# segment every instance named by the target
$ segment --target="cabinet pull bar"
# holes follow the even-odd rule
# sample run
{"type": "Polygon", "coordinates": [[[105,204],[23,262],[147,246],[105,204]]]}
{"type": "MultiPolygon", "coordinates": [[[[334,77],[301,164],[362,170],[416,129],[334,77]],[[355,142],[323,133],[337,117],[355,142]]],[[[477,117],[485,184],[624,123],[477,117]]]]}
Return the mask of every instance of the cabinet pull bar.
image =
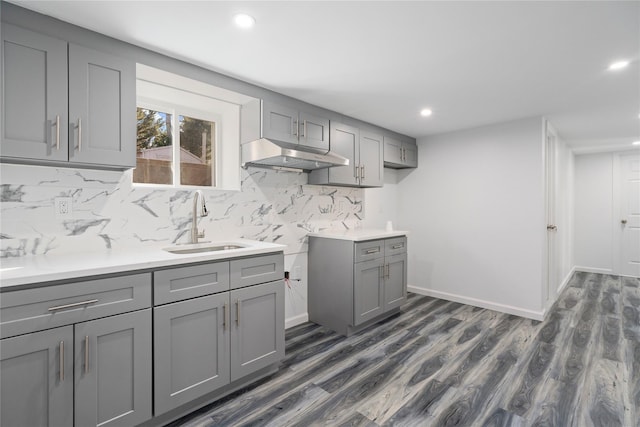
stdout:
{"type": "Polygon", "coordinates": [[[386,278],[389,279],[390,277],[390,264],[386,264],[386,278]]]}
{"type": "Polygon", "coordinates": [[[64,373],[64,341],[60,341],[59,346],[59,379],[61,383],[62,381],[63,383],[65,374],[64,373]]]}
{"type": "Polygon", "coordinates": [[[89,300],[73,303],[57,306],[52,307],[48,308],[48,311],[55,311],[64,309],[71,308],[84,305],[93,304],[98,302],[98,299],[92,299],[94,300],[89,300]]]}
{"type": "Polygon", "coordinates": [[[398,245],[394,245],[393,244],[392,249],[398,249],[403,248],[404,245],[402,244],[396,244],[398,245]]]}
{"type": "Polygon", "coordinates": [[[239,327],[240,323],[240,303],[239,299],[237,300],[236,301],[236,323],[239,327]]]}
{"type": "Polygon", "coordinates": [[[294,136],[297,137],[298,137],[298,134],[299,124],[297,120],[295,120],[294,123],[294,136]]]}
{"type": "Polygon", "coordinates": [[[365,165],[361,166],[361,179],[364,180],[365,178],[365,166],[363,166],[365,165]]]}
{"type": "Polygon", "coordinates": [[[307,122],[305,119],[303,122],[303,131],[301,135],[300,136],[301,138],[305,138],[306,136],[306,132],[307,122]]]}
{"type": "Polygon", "coordinates": [[[84,365],[84,373],[88,375],[89,367],[89,336],[85,336],[85,346],[84,365]]]}
{"type": "Polygon", "coordinates": [[[371,254],[379,252],[381,250],[378,248],[374,248],[376,249],[370,249],[365,251],[365,254],[371,254]]]}
{"type": "Polygon", "coordinates": [[[82,127],[81,118],[78,118],[78,126],[77,124],[78,132],[78,152],[81,152],[82,146],[82,127]]]}
{"type": "Polygon", "coordinates": [[[226,301],[223,305],[223,330],[226,330],[227,324],[227,311],[228,305],[226,301]]]}
{"type": "Polygon", "coordinates": [[[58,115],[56,115],[56,120],[54,125],[56,128],[56,150],[59,150],[60,140],[60,116],[58,115]]]}
{"type": "Polygon", "coordinates": [[[354,175],[356,179],[356,181],[359,177],[359,173],[360,169],[359,166],[355,166],[354,175]]]}

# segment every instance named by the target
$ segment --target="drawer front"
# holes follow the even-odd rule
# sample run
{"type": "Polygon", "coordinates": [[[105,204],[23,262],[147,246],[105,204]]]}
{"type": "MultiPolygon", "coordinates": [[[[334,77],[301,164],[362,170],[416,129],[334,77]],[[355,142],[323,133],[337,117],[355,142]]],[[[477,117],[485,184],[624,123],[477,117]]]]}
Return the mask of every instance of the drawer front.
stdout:
{"type": "Polygon", "coordinates": [[[230,290],[229,289],[229,261],[219,262],[201,265],[191,266],[159,271],[154,272],[154,305],[158,305],[230,290]]]}
{"type": "Polygon", "coordinates": [[[406,253],[407,251],[407,237],[401,237],[397,238],[385,239],[385,256],[391,256],[399,254],[406,253]]]}
{"type": "Polygon", "coordinates": [[[230,261],[231,290],[243,287],[282,279],[284,276],[284,256],[281,252],[277,254],[234,260],[230,261]]]}
{"type": "Polygon", "coordinates": [[[355,242],[355,263],[367,261],[379,258],[384,256],[384,240],[372,240],[374,241],[355,242]]]}
{"type": "Polygon", "coordinates": [[[0,297],[0,338],[8,337],[99,318],[150,307],[151,303],[151,273],[140,274],[92,280],[67,284],[46,286],[38,288],[2,293],[0,297]]]}

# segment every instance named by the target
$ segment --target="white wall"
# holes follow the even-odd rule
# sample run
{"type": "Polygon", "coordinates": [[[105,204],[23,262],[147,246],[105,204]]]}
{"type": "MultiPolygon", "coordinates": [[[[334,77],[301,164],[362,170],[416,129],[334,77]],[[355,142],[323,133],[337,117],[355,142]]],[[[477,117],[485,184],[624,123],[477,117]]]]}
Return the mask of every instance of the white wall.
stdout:
{"type": "Polygon", "coordinates": [[[517,121],[419,139],[419,168],[409,172],[400,172],[399,180],[398,228],[409,230],[409,285],[411,291],[450,299],[534,318],[541,318],[543,309],[542,292],[543,245],[545,236],[543,145],[542,118],[531,118],[517,121]]]}
{"type": "Polygon", "coordinates": [[[392,221],[394,228],[399,229],[397,225],[398,215],[398,211],[399,189],[397,184],[398,176],[398,170],[387,168],[384,169],[384,186],[380,188],[368,188],[364,190],[364,219],[361,224],[363,228],[384,229],[387,221],[392,221]]]}
{"type": "Polygon", "coordinates": [[[609,273],[613,271],[613,163],[614,153],[576,155],[575,160],[575,224],[574,245],[576,269],[596,272],[609,273]]]}

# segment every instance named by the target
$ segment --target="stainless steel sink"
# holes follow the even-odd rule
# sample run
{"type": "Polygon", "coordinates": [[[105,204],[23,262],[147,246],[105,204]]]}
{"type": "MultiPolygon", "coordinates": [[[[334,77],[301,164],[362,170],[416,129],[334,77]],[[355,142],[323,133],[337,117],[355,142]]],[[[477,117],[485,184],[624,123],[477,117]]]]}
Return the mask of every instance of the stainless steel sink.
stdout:
{"type": "Polygon", "coordinates": [[[247,246],[236,244],[222,244],[217,243],[213,244],[205,244],[173,246],[174,247],[163,248],[165,251],[176,254],[190,254],[212,252],[226,251],[230,250],[239,249],[247,247],[247,246]]]}

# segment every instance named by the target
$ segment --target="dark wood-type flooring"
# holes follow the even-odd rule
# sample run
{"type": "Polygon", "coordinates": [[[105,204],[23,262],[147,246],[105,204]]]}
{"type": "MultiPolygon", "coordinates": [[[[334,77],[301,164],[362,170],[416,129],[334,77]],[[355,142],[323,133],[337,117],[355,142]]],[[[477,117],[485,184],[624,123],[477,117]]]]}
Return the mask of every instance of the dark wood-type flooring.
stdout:
{"type": "Polygon", "coordinates": [[[286,331],[286,357],[278,373],[205,408],[173,424],[177,426],[405,426],[617,426],[640,427],[640,279],[577,272],[543,323],[489,310],[412,294],[399,314],[349,338],[342,337],[311,322],[286,331]]]}

